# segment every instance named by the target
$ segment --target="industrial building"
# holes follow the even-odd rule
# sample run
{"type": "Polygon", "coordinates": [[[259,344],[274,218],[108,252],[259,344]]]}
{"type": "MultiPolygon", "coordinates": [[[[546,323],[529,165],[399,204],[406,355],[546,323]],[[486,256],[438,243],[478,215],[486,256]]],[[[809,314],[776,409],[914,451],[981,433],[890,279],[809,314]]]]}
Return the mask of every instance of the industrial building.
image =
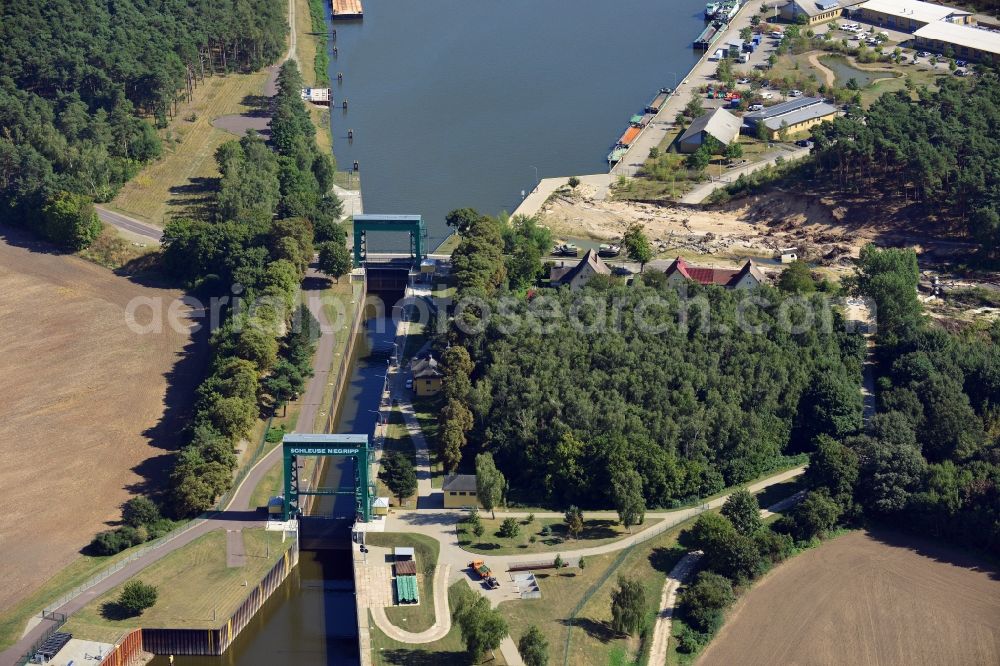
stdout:
{"type": "Polygon", "coordinates": [[[741,120],[724,109],[720,108],[696,118],[679,139],[678,144],[680,153],[695,153],[704,143],[707,136],[711,136],[717,140],[726,147],[737,138],[742,124],[741,120]]]}
{"type": "Polygon", "coordinates": [[[939,53],[944,53],[950,50],[955,57],[961,59],[1000,63],[1000,32],[988,30],[970,25],[962,25],[946,22],[937,22],[926,25],[914,32],[914,41],[917,47],[939,53]]]}
{"type": "Polygon", "coordinates": [[[858,5],[862,4],[866,0],[792,0],[779,9],[781,17],[790,22],[798,22],[800,16],[804,16],[806,24],[810,26],[817,25],[840,18],[858,5]]]}
{"type": "Polygon", "coordinates": [[[774,141],[784,128],[790,135],[804,131],[824,121],[833,119],[837,113],[837,109],[820,97],[802,97],[772,106],[760,111],[749,113],[743,116],[744,127],[748,134],[755,136],[760,136],[758,126],[762,123],[766,127],[768,138],[774,141]]]}
{"type": "Polygon", "coordinates": [[[962,25],[971,23],[973,20],[971,12],[918,0],[869,0],[858,8],[854,16],[868,23],[903,32],[913,32],[929,24],[944,21],[962,25]]]}

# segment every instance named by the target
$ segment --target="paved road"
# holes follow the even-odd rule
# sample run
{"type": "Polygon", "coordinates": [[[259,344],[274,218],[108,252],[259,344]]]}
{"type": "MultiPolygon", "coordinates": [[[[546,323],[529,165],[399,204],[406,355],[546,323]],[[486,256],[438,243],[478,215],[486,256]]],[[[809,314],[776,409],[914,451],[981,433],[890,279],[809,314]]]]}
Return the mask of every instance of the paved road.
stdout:
{"type": "Polygon", "coordinates": [[[95,205],[95,210],[98,216],[102,221],[122,230],[148,239],[156,243],[160,243],[163,235],[162,229],[148,223],[142,222],[117,212],[112,211],[99,205],[95,205]]]}
{"type": "Polygon", "coordinates": [[[697,186],[685,194],[678,202],[685,204],[700,204],[715,190],[736,181],[740,175],[748,175],[767,166],[775,164],[779,158],[787,162],[800,159],[808,155],[811,149],[804,147],[796,147],[786,152],[777,154],[765,160],[756,162],[725,172],[721,178],[717,178],[697,186]]]}

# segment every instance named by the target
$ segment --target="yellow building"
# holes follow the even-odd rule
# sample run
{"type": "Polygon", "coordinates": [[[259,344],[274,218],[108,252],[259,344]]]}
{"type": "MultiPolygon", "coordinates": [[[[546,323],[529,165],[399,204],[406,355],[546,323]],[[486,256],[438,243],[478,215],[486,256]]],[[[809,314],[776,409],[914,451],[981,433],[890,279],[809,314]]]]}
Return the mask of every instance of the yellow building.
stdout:
{"type": "Polygon", "coordinates": [[[780,8],[781,17],[790,22],[796,23],[801,21],[800,17],[804,17],[806,26],[814,26],[843,17],[850,9],[866,0],[791,0],[780,8]]]}
{"type": "Polygon", "coordinates": [[[968,24],[973,22],[972,13],[947,6],[914,0],[869,0],[862,5],[851,15],[867,23],[903,32],[913,32],[926,25],[942,21],[959,24],[968,24]]]}
{"type": "Polygon", "coordinates": [[[440,392],[443,386],[443,374],[436,359],[429,355],[425,357],[416,359],[411,364],[411,371],[413,378],[413,388],[418,396],[433,396],[440,392]]]}
{"type": "Polygon", "coordinates": [[[837,112],[836,108],[817,97],[801,97],[766,108],[761,111],[745,114],[742,121],[751,136],[759,136],[759,125],[763,124],[770,140],[777,140],[784,129],[789,136],[803,132],[820,123],[834,118],[837,112]]]}
{"type": "Polygon", "coordinates": [[[444,508],[458,508],[473,507],[482,508],[477,497],[477,483],[475,475],[459,474],[446,475],[443,482],[444,508]]]}
{"type": "Polygon", "coordinates": [[[918,47],[928,50],[947,54],[949,50],[958,59],[1000,63],[1000,33],[976,27],[943,22],[929,24],[914,32],[914,38],[918,47]]]}

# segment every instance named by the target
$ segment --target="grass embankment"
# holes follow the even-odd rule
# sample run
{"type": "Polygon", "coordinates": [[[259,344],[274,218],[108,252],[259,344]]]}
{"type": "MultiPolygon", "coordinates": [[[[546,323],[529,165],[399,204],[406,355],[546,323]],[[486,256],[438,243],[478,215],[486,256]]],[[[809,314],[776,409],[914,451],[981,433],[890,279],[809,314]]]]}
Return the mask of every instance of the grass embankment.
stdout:
{"type": "Polygon", "coordinates": [[[48,605],[73,589],[83,584],[109,566],[126,557],[142,546],[137,546],[112,556],[81,556],[50,579],[35,592],[12,607],[0,616],[0,650],[5,649],[16,642],[20,637],[29,619],[37,615],[48,605]]]}
{"type": "MultiPolygon", "coordinates": [[[[480,518],[485,531],[481,537],[477,537],[472,533],[470,523],[462,521],[457,528],[459,546],[471,552],[486,555],[517,555],[535,553],[556,553],[561,550],[573,550],[598,546],[630,536],[630,532],[613,519],[592,519],[584,521],[584,531],[574,540],[567,535],[565,522],[560,518],[537,518],[529,523],[523,518],[519,518],[520,532],[516,537],[506,538],[497,535],[504,516],[492,520],[487,512],[480,512],[480,518]],[[543,533],[547,526],[549,534],[543,533]]],[[[643,525],[633,527],[631,534],[638,533],[659,523],[660,519],[649,516],[643,525]]]]}
{"type": "MultiPolygon", "coordinates": [[[[310,87],[327,87],[330,83],[328,75],[329,58],[327,48],[327,28],[325,20],[323,0],[296,0],[296,55],[305,84],[310,87]]],[[[307,108],[317,131],[316,139],[318,146],[327,151],[332,150],[332,140],[330,130],[330,114],[329,109],[307,103],[307,108]]]]}
{"type": "Polygon", "coordinates": [[[70,618],[64,629],[79,638],[106,641],[119,637],[122,633],[138,626],[165,628],[215,628],[221,625],[239,606],[254,587],[294,542],[286,539],[282,544],[282,533],[249,528],[243,531],[244,550],[246,554],[245,566],[227,567],[227,533],[219,530],[208,533],[144,569],[136,578],[157,587],[159,595],[156,604],[138,617],[122,618],[115,603],[121,591],[121,584],[92,601],[70,618]]]}
{"type": "Polygon", "coordinates": [[[266,103],[262,96],[267,70],[247,74],[232,74],[208,77],[196,88],[192,99],[181,105],[178,113],[164,132],[164,148],[162,157],[142,170],[137,176],[126,184],[108,207],[134,217],[162,226],[173,215],[202,215],[209,206],[219,172],[213,154],[223,142],[233,139],[234,135],[212,126],[212,120],[221,116],[251,111],[266,103]]]}
{"type": "MultiPolygon", "coordinates": [[[[379,666],[411,666],[415,664],[434,664],[434,666],[468,666],[469,662],[458,626],[453,623],[448,634],[439,641],[415,646],[390,639],[372,622],[371,631],[373,663],[379,666]]],[[[455,608],[465,600],[474,598],[476,594],[464,580],[454,583],[448,590],[449,608],[455,608]]],[[[506,662],[498,649],[495,659],[486,658],[492,666],[505,666],[506,662]]]]}
{"type": "Polygon", "coordinates": [[[428,536],[412,533],[369,533],[366,538],[366,545],[386,548],[403,547],[414,547],[418,573],[417,576],[420,599],[419,606],[403,605],[386,608],[386,615],[390,622],[396,626],[411,632],[419,632],[430,628],[435,623],[433,577],[437,565],[440,547],[438,541],[428,536]]]}
{"type": "MultiPolygon", "coordinates": [[[[398,410],[394,409],[388,413],[388,423],[383,444],[383,455],[390,452],[398,452],[410,459],[411,463],[415,464],[416,460],[415,446],[406,428],[402,414],[398,410]]],[[[377,495],[389,498],[390,506],[400,506],[398,500],[381,480],[376,479],[377,495]]],[[[415,508],[415,493],[404,499],[403,508],[415,508]]]]}
{"type": "Polygon", "coordinates": [[[441,489],[444,475],[444,467],[438,455],[438,414],[443,404],[443,399],[440,395],[431,397],[420,397],[414,396],[413,401],[414,414],[418,421],[428,447],[432,488],[441,489]]]}

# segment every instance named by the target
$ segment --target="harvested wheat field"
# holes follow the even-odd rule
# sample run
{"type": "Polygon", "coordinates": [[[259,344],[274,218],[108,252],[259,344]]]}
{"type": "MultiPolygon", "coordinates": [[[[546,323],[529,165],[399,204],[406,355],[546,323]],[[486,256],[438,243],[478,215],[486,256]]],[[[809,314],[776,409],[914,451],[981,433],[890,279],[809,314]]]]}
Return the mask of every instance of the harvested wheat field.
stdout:
{"type": "Polygon", "coordinates": [[[796,557],[776,569],[748,593],[729,616],[723,629],[698,662],[699,666],[798,664],[868,664],[882,666],[911,666],[925,664],[994,665],[1000,663],[1000,578],[995,570],[943,546],[895,534],[852,532],[796,557]]]}
{"type": "MultiPolygon", "coordinates": [[[[146,287],[78,258],[48,253],[47,247],[5,230],[0,236],[0,380],[4,407],[0,425],[0,554],[0,610],[6,609],[72,561],[98,530],[107,529],[106,522],[119,519],[119,507],[135,491],[161,481],[195,382],[202,372],[203,354],[186,329],[141,335],[131,331],[125,320],[126,304],[135,297],[162,298],[165,306],[182,294],[176,291],[146,287]]],[[[140,310],[136,320],[145,320],[140,310]]]]}

